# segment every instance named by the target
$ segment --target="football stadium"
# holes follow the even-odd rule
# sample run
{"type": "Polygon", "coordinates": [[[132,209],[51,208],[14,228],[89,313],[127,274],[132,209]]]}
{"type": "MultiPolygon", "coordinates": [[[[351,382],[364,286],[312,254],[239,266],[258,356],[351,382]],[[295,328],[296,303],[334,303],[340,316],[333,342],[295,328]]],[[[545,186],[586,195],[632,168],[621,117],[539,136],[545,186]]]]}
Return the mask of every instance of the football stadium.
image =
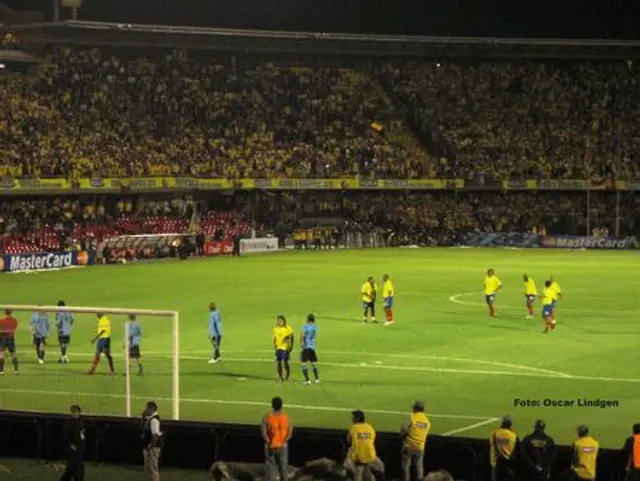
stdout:
{"type": "MultiPolygon", "coordinates": [[[[555,429],[559,442],[570,443],[573,428],[587,420],[605,446],[618,447],[621,433],[632,424],[639,405],[635,395],[639,381],[631,369],[639,307],[633,286],[640,282],[640,261],[634,253],[603,253],[555,251],[428,249],[384,249],[376,250],[268,253],[237,258],[199,259],[118,266],[104,266],[48,273],[7,275],[0,278],[3,296],[17,304],[55,304],[59,298],[72,305],[174,310],[180,311],[181,418],[255,424],[260,419],[269,398],[279,395],[286,399],[296,425],[343,428],[351,409],[360,408],[370,414],[379,430],[396,431],[413,399],[427,399],[434,433],[484,437],[503,414],[511,414],[525,427],[542,417],[555,429]],[[322,384],[306,387],[296,359],[290,381],[278,384],[273,355],[272,329],[279,314],[285,315],[298,336],[308,313],[314,313],[319,330],[317,351],[322,384]],[[556,330],[544,336],[541,316],[527,320],[521,276],[525,271],[540,282],[553,272],[564,288],[564,297],[559,303],[556,330]],[[370,273],[378,277],[388,271],[397,288],[394,325],[375,324],[362,322],[360,287],[370,273]],[[225,321],[221,363],[210,365],[211,347],[208,337],[208,301],[215,300],[225,321]],[[503,283],[495,318],[489,318],[482,293],[485,267],[494,267],[503,283]]],[[[68,364],[57,364],[59,355],[53,341],[43,365],[36,364],[28,328],[17,331],[22,370],[16,378],[3,379],[2,404],[6,408],[65,413],[71,400],[94,414],[124,415],[123,346],[125,318],[114,317],[113,342],[117,376],[107,376],[106,366],[93,377],[86,376],[93,355],[94,315],[78,315],[72,335],[68,364]]],[[[133,405],[155,398],[165,413],[171,413],[172,332],[170,319],[139,317],[143,332],[141,348],[145,374],[132,380],[133,405]]],[[[31,315],[17,316],[26,326],[31,315]]]]}
{"type": "Polygon", "coordinates": [[[0,433],[0,480],[84,479],[159,480],[314,480],[492,481],[640,480],[640,406],[636,346],[640,313],[640,166],[638,42],[428,36],[334,33],[335,28],[298,29],[222,28],[209,16],[241,7],[203,7],[200,18],[188,6],[131,6],[111,13],[93,2],[64,1],[29,11],[10,2],[0,8],[0,192],[0,433]]]}

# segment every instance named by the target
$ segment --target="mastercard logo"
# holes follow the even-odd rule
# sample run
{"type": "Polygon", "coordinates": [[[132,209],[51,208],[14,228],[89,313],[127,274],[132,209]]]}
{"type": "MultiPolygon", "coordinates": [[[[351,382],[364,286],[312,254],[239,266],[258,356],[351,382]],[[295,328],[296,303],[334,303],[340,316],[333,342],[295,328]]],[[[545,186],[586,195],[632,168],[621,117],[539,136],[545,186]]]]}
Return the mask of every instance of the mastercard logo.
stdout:
{"type": "Polygon", "coordinates": [[[77,254],[77,264],[80,265],[87,265],[89,261],[89,256],[88,252],[84,251],[79,251],[77,254]]]}

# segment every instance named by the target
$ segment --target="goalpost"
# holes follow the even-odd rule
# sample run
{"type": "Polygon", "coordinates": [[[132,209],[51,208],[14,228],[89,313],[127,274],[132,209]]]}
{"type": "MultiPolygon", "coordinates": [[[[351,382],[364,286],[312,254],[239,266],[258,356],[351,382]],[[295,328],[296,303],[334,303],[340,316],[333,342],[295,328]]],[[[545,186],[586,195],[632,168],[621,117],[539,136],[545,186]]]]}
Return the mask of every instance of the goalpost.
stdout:
{"type": "MultiPolygon", "coordinates": [[[[81,307],[65,306],[64,307],[40,305],[0,305],[0,308],[17,312],[30,312],[41,311],[49,313],[68,312],[82,314],[105,314],[129,316],[129,315],[170,318],[172,325],[172,351],[171,355],[172,365],[172,394],[171,399],[173,420],[179,420],[180,416],[179,362],[179,311],[138,309],[110,308],[81,307]]],[[[125,412],[127,417],[131,417],[131,402],[132,398],[131,389],[131,375],[129,367],[129,342],[128,329],[129,323],[128,318],[124,325],[124,344],[126,368],[125,373],[125,412]]]]}

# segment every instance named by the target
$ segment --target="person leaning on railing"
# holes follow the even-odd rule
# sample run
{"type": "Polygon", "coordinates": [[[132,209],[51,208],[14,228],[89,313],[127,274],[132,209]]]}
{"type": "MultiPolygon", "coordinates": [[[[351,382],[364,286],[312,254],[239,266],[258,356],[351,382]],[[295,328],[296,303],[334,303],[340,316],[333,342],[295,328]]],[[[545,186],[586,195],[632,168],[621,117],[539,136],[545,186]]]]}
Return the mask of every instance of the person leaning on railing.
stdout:
{"type": "Polygon", "coordinates": [[[403,474],[402,481],[410,481],[411,477],[411,468],[414,468],[415,477],[418,481],[422,480],[424,473],[424,453],[426,441],[431,427],[430,421],[424,412],[425,409],[423,401],[415,401],[412,407],[412,411],[407,420],[401,427],[400,434],[403,440],[403,445],[401,453],[401,462],[403,474]]]}
{"type": "Polygon", "coordinates": [[[363,481],[365,471],[369,471],[378,481],[384,481],[385,476],[384,465],[377,455],[375,446],[376,432],[372,425],[365,422],[365,414],[360,410],[352,411],[352,423],[347,435],[347,442],[349,449],[344,465],[345,469],[352,475],[354,481],[363,481]]]}

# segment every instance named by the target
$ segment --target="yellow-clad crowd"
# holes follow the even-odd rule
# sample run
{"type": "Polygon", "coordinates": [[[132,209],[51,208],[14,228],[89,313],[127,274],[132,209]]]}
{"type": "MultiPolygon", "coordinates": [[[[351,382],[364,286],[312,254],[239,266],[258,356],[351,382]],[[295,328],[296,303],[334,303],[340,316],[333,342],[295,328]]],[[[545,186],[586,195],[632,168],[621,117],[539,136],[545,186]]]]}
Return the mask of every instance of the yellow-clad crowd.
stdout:
{"type": "Polygon", "coordinates": [[[640,110],[640,92],[637,86],[639,64],[621,60],[616,62],[580,61],[558,63],[539,60],[474,61],[452,59],[440,63],[425,61],[389,61],[379,68],[379,73],[404,101],[420,121],[421,134],[435,144],[441,167],[452,175],[462,175],[468,178],[483,176],[501,179],[524,178],[563,178],[594,179],[623,178],[636,180],[640,178],[640,141],[635,128],[640,110]]]}
{"type": "Polygon", "coordinates": [[[358,70],[331,68],[298,68],[255,62],[240,69],[232,57],[218,56],[212,61],[187,61],[182,54],[151,61],[122,50],[118,56],[95,49],[84,50],[61,47],[42,65],[36,79],[11,74],[0,77],[0,95],[5,100],[0,116],[0,177],[62,176],[72,178],[83,176],[197,175],[227,178],[258,177],[328,177],[384,175],[402,177],[425,175],[431,167],[431,158],[389,107],[387,98],[377,90],[371,77],[358,70]]]}

